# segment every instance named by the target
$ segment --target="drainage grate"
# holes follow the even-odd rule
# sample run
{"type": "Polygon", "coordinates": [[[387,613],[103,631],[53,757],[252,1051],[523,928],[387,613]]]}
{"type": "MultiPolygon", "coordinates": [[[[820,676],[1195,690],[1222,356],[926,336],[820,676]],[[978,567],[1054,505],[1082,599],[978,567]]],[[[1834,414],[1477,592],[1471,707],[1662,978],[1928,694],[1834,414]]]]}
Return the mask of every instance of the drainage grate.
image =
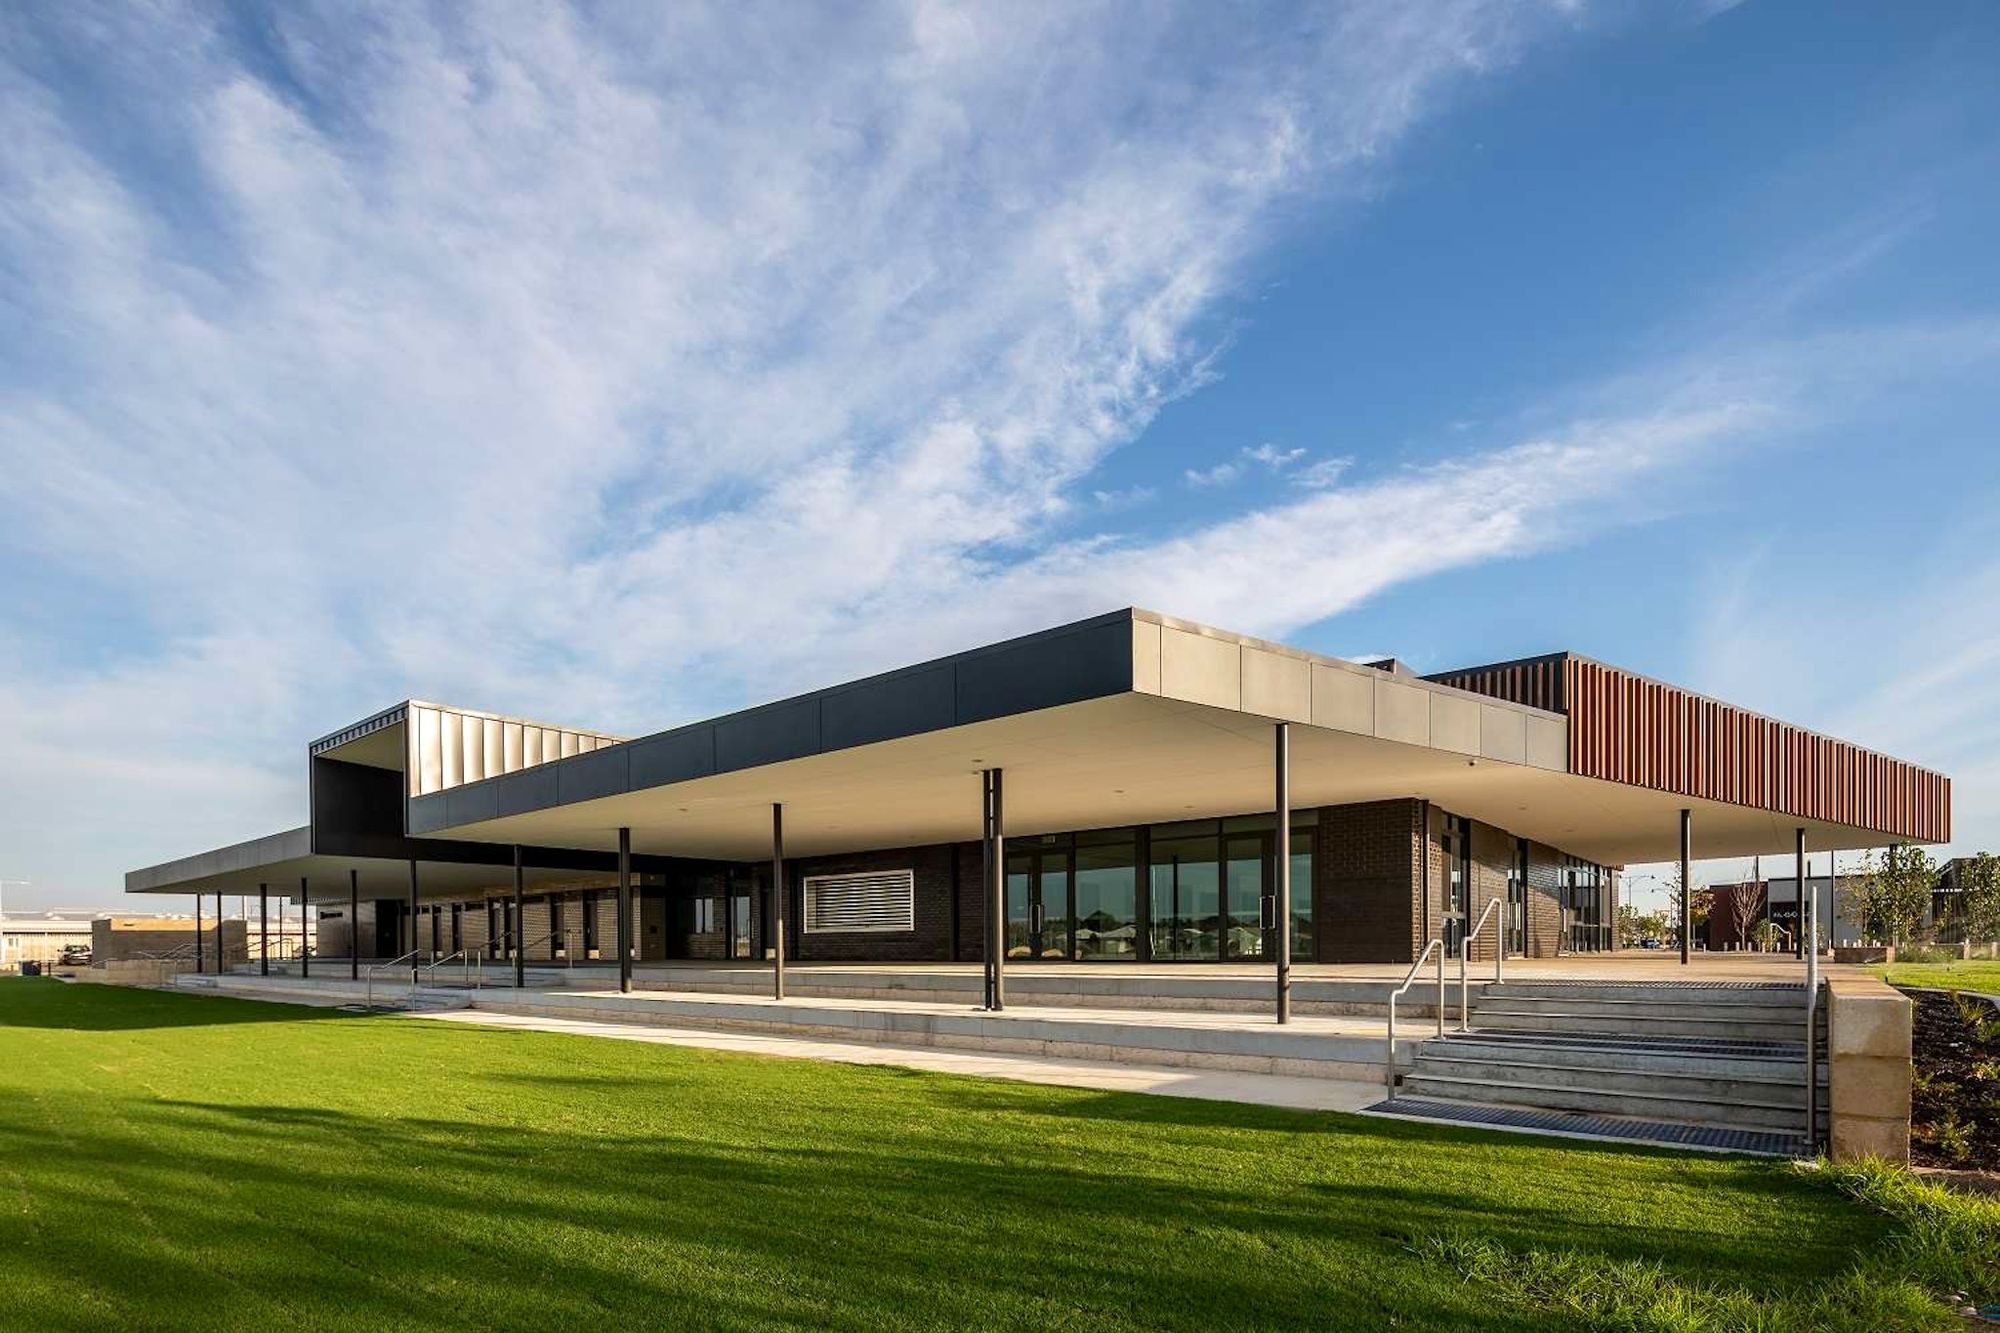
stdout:
{"type": "Polygon", "coordinates": [[[1541,1111],[1465,1103],[1452,1103],[1405,1097],[1368,1106],[1364,1113],[1403,1118],[1632,1141],[1647,1144],[1789,1157],[1801,1150],[1799,1136],[1780,1132],[1633,1120],[1559,1111],[1541,1111]]]}

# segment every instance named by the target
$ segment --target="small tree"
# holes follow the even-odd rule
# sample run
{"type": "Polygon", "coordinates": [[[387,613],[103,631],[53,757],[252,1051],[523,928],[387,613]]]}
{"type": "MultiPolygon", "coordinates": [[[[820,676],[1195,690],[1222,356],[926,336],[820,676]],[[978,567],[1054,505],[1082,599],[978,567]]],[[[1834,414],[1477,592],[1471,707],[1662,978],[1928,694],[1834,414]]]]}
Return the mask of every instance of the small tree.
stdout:
{"type": "Polygon", "coordinates": [[[1872,935],[1883,943],[1899,946],[1913,939],[1922,926],[1937,880],[1937,865],[1921,846],[1905,845],[1886,849],[1879,867],[1870,868],[1864,875],[1861,891],[1864,897],[1866,922],[1872,935]]]}
{"type": "Polygon", "coordinates": [[[2000,940],[2000,857],[1982,851],[1967,861],[1962,870],[1959,916],[1964,940],[1983,942],[2000,940]]]}
{"type": "Polygon", "coordinates": [[[1766,891],[1765,883],[1761,878],[1731,887],[1728,905],[1733,938],[1744,944],[1750,943],[1752,927],[1763,916],[1766,891]]]}

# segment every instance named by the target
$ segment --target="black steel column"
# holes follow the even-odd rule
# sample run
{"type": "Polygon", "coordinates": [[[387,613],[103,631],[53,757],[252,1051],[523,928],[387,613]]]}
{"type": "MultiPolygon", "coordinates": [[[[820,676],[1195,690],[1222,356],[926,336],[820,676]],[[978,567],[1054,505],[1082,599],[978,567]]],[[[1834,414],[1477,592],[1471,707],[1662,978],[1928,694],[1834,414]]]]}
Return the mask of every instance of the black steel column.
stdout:
{"type": "Polygon", "coordinates": [[[992,772],[984,768],[981,772],[980,848],[981,852],[981,920],[982,1008],[989,1010],[994,1007],[993,986],[993,960],[996,943],[993,934],[994,915],[991,904],[994,880],[992,864],[992,772]]]}
{"type": "Polygon", "coordinates": [[[519,845],[513,845],[513,922],[514,984],[517,989],[523,988],[525,983],[525,924],[523,894],[524,873],[522,851],[519,845]]]}
{"type": "Polygon", "coordinates": [[[775,940],[774,963],[774,998],[782,1001],[785,997],[785,905],[788,897],[785,870],[783,843],[783,808],[781,803],[772,803],[772,849],[771,886],[775,940]]]}
{"type": "Polygon", "coordinates": [[[202,894],[196,891],[194,907],[194,958],[197,974],[205,972],[202,918],[202,894]]]}
{"type": "Polygon", "coordinates": [[[1281,1024],[1289,1022],[1291,884],[1289,762],[1289,735],[1287,722],[1277,722],[1274,729],[1274,800],[1276,819],[1274,839],[1276,975],[1276,1021],[1281,1024]]]}
{"type": "Polygon", "coordinates": [[[359,980],[359,915],[358,870],[350,869],[350,973],[353,980],[359,980]]]}
{"type": "Polygon", "coordinates": [[[1694,891],[1691,874],[1691,809],[1683,808],[1680,812],[1680,960],[1683,965],[1690,963],[1692,924],[1692,895],[1694,891]]]}
{"type": "Polygon", "coordinates": [[[632,988],[632,952],[630,935],[631,897],[630,870],[630,828],[620,828],[618,843],[617,933],[616,939],[619,963],[620,992],[630,992],[632,988]]]}
{"type": "Polygon", "coordinates": [[[224,896],[218,891],[217,898],[215,953],[217,976],[223,975],[226,970],[226,958],[223,923],[224,919],[224,896]]]}
{"type": "Polygon", "coordinates": [[[300,884],[301,920],[301,950],[300,955],[302,979],[309,975],[310,944],[308,922],[310,911],[308,896],[308,880],[302,876],[300,884]]]}
{"type": "Polygon", "coordinates": [[[260,975],[268,976],[269,950],[268,906],[268,885],[260,882],[259,891],[260,915],[260,975]]]}
{"type": "Polygon", "coordinates": [[[413,857],[409,862],[410,876],[410,892],[409,909],[412,985],[418,984],[420,980],[420,967],[417,955],[419,948],[418,935],[419,885],[418,863],[413,857]]]}
{"type": "Polygon", "coordinates": [[[1798,895],[1797,899],[1798,917],[1794,930],[1796,959],[1804,960],[1806,951],[1806,900],[1808,892],[1805,843],[1806,829],[1798,827],[1795,836],[1795,856],[1797,868],[1798,895]]]}
{"type": "Polygon", "coordinates": [[[1003,770],[997,767],[991,770],[991,796],[990,807],[991,829],[992,905],[990,930],[993,943],[992,958],[991,1009],[996,1012],[1004,1009],[1004,977],[1006,910],[1006,884],[1004,834],[1003,770]]]}

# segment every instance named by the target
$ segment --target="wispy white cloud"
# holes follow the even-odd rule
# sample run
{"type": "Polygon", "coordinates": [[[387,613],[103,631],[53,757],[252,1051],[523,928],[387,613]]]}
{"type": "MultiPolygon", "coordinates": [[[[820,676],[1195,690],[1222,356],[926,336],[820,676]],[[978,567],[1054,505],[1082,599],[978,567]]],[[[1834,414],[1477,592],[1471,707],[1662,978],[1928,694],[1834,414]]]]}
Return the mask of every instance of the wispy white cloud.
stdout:
{"type": "MultiPolygon", "coordinates": [[[[649,12],[530,7],[281,6],[258,18],[255,50],[203,6],[51,7],[11,19],[0,88],[1,337],[23,353],[0,373],[0,540],[38,612],[3,626],[20,662],[0,686],[11,730],[0,837],[42,883],[103,899],[118,869],[297,817],[296,740],[411,692],[631,729],[908,654],[880,632],[889,609],[959,604],[982,588],[1059,582],[1072,596],[1033,620],[1121,594],[1077,573],[1090,542],[1034,555],[1099,461],[1212,374],[1214,302],[1269,237],[1276,203],[1307,190],[1346,199],[1450,91],[1566,21],[1538,6],[1493,0],[1347,6],[1253,26],[1221,11],[1081,5],[957,8],[911,0],[750,24],[728,5],[649,12]],[[58,587],[131,610],[128,619],[48,625],[58,587]]],[[[1030,613],[1015,605],[984,628],[1005,631],[1030,613]]]]}

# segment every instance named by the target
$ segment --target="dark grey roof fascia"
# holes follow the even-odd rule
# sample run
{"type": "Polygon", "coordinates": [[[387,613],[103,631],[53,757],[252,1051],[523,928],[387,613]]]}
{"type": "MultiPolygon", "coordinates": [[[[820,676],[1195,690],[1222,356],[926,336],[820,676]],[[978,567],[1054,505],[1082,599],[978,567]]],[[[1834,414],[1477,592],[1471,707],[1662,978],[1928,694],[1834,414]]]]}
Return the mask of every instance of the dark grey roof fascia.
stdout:
{"type": "Polygon", "coordinates": [[[125,875],[125,891],[129,893],[161,890],[176,884],[205,880],[220,875],[311,856],[311,827],[307,825],[129,872],[125,875]]]}
{"type": "Polygon", "coordinates": [[[410,835],[423,835],[485,820],[676,783],[1039,710],[1130,691],[1133,687],[1133,610],[1129,608],[653,734],[531,769],[409,799],[407,826],[410,835]]]}

